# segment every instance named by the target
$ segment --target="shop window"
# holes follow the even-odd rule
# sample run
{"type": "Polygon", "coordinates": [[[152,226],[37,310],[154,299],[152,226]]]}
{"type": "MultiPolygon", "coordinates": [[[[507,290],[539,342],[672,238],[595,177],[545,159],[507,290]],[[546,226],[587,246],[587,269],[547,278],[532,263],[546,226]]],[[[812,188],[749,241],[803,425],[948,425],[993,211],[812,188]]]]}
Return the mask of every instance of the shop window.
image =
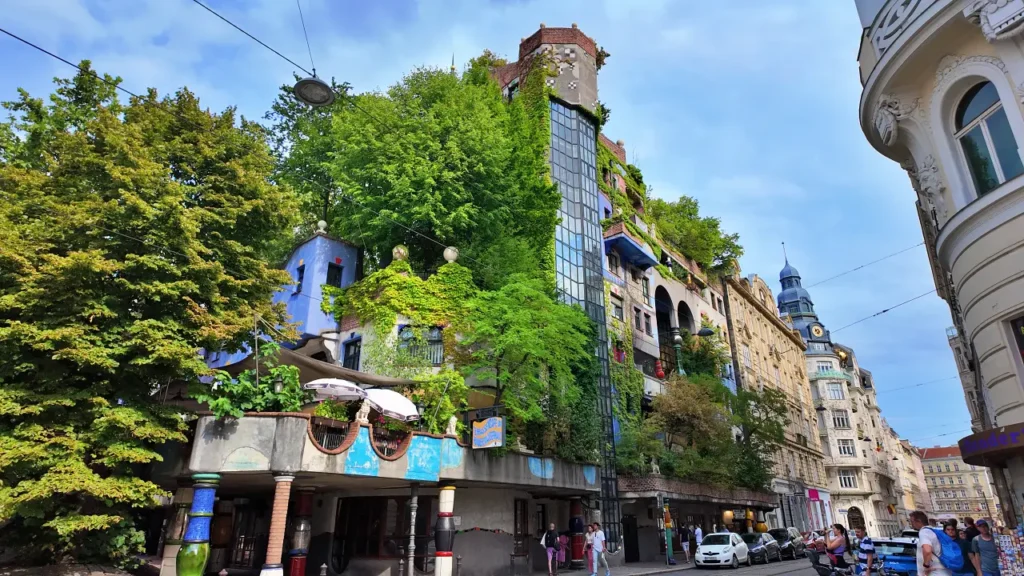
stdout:
{"type": "Polygon", "coordinates": [[[958,141],[979,198],[1004,182],[1024,173],[1024,165],[1021,160],[1017,144],[1009,124],[1006,113],[1001,104],[996,86],[987,81],[973,86],[964,96],[957,107],[954,120],[955,137],[958,141]]]}

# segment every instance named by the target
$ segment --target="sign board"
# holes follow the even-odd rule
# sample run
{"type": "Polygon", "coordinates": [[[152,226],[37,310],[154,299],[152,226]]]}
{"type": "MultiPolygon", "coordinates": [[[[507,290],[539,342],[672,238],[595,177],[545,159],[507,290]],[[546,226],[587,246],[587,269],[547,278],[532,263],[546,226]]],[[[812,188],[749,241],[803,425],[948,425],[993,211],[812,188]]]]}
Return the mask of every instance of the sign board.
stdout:
{"type": "Polygon", "coordinates": [[[481,420],[472,421],[472,441],[471,445],[472,449],[485,449],[503,447],[505,444],[505,421],[503,416],[495,416],[481,420]]]}
{"type": "Polygon", "coordinates": [[[837,510],[838,514],[842,515],[846,515],[848,511],[847,509],[843,509],[841,508],[837,510]]]}

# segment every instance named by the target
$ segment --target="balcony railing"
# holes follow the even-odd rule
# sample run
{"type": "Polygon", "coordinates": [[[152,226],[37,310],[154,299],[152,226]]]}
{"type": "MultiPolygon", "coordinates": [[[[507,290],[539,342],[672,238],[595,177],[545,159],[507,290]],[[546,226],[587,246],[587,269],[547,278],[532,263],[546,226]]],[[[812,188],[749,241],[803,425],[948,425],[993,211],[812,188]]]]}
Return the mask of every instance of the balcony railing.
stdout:
{"type": "Polygon", "coordinates": [[[940,0],[888,0],[877,14],[869,30],[869,35],[876,57],[880,60],[887,51],[899,42],[904,33],[913,26],[920,16],[940,0]]]}

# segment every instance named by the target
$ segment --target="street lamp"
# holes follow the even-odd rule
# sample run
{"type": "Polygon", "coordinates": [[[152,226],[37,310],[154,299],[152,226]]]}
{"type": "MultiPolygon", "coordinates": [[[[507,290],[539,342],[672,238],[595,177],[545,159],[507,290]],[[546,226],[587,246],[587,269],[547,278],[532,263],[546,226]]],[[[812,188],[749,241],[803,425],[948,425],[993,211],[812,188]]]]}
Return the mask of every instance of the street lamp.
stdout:
{"type": "Polygon", "coordinates": [[[293,92],[298,100],[312,107],[320,107],[330,105],[335,100],[335,94],[332,88],[322,80],[314,75],[300,80],[293,86],[293,92]]]}
{"type": "MultiPolygon", "coordinates": [[[[670,332],[672,336],[673,344],[677,366],[677,374],[684,377],[686,374],[682,366],[682,345],[683,339],[678,327],[671,327],[670,332]]],[[[712,336],[716,333],[713,329],[706,327],[702,327],[695,336],[700,337],[705,337],[712,336]]]]}

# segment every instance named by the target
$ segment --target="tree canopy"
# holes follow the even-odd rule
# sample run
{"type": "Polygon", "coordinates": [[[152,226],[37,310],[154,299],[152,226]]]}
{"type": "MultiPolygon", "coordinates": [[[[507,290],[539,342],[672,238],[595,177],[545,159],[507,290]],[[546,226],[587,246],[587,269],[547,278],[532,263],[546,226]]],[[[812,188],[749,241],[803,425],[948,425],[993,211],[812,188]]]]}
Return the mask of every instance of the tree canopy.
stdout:
{"type": "Polygon", "coordinates": [[[97,79],[86,60],[74,79],[56,79],[56,89],[47,102],[21,91],[18,100],[4,104],[12,118],[0,124],[0,357],[0,521],[0,542],[22,547],[24,561],[72,558],[129,564],[140,550],[143,535],[133,527],[134,510],[155,505],[160,488],[135,476],[139,467],[161,460],[156,448],[166,441],[185,441],[182,418],[159,403],[159,390],[173,382],[195,383],[210,372],[198,352],[201,348],[235,350],[250,337],[255,317],[276,325],[285,325],[284,309],[270,304],[272,294],[290,278],[266,263],[290,240],[297,204],[288,189],[269,183],[274,164],[262,127],[237,117],[233,108],[216,115],[201,108],[196,96],[184,89],[161,99],[154,90],[125,104],[116,98],[116,78],[97,79]]]}
{"type": "Polygon", "coordinates": [[[703,270],[713,274],[729,274],[734,270],[739,258],[743,253],[738,234],[727,234],[721,228],[720,218],[700,215],[698,200],[687,196],[680,196],[678,200],[670,201],[655,198],[647,200],[646,207],[648,218],[656,224],[657,232],[660,238],[699,264],[703,270]]]}

